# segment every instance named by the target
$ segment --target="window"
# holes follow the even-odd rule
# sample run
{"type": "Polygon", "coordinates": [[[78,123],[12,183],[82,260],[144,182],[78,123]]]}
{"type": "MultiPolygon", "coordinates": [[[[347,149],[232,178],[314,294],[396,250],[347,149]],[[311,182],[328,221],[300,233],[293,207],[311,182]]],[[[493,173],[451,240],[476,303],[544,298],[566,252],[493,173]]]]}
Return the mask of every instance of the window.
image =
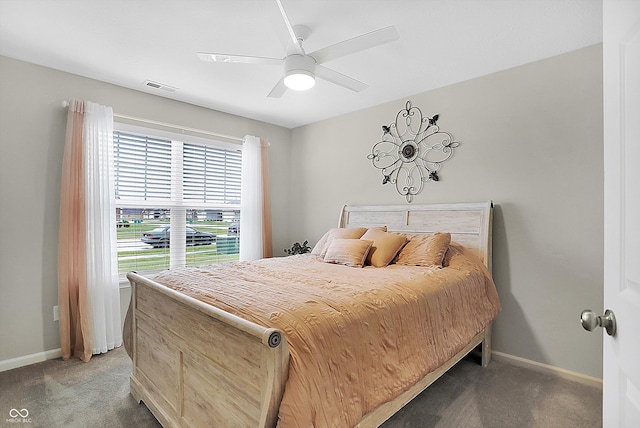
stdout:
{"type": "Polygon", "coordinates": [[[215,142],[194,137],[187,137],[116,124],[114,135],[114,159],[117,243],[119,273],[123,274],[130,271],[149,272],[178,267],[207,264],[238,259],[239,239],[236,228],[240,217],[241,156],[240,146],[215,142]]]}

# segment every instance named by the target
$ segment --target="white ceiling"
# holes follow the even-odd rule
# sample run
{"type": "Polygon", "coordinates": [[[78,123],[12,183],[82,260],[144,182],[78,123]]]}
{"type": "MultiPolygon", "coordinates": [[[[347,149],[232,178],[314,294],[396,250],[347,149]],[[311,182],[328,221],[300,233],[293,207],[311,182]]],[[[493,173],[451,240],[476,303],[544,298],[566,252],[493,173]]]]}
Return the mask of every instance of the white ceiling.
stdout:
{"type": "Polygon", "coordinates": [[[125,87],[291,128],[361,109],[602,42],[602,0],[281,0],[292,25],[304,24],[313,30],[303,47],[309,52],[388,25],[395,25],[400,33],[400,40],[325,63],[327,67],[369,84],[368,88],[358,93],[319,80],[314,88],[305,92],[288,91],[280,98],[267,98],[268,94],[283,72],[278,66],[201,62],[194,52],[201,51],[282,58],[284,54],[281,33],[287,30],[274,0],[0,0],[0,54],[125,87]],[[147,79],[177,88],[174,93],[148,88],[142,84],[147,79]]]}

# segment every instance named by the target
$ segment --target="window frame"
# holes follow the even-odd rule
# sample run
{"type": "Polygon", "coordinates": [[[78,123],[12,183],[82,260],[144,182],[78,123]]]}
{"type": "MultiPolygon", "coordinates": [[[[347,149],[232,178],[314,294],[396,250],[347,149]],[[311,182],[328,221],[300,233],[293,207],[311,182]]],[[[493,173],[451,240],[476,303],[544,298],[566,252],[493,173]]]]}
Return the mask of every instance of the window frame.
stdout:
{"type": "MultiPolygon", "coordinates": [[[[178,246],[170,246],[169,261],[169,268],[182,267],[186,262],[185,256],[186,248],[186,229],[187,225],[186,218],[186,211],[192,209],[230,211],[237,213],[238,219],[241,214],[240,201],[235,204],[227,204],[216,202],[200,202],[182,199],[182,186],[178,189],[176,183],[184,183],[182,174],[176,178],[174,168],[171,167],[171,195],[169,200],[158,199],[141,201],[115,199],[115,209],[140,208],[166,208],[171,210],[170,221],[170,226],[174,226],[174,219],[185,217],[179,221],[183,223],[178,227],[177,242],[181,242],[181,237],[185,238],[185,245],[182,246],[182,250],[178,250],[178,246]],[[178,194],[180,199],[175,199],[178,194]]],[[[172,165],[177,151],[179,151],[179,160],[182,164],[181,173],[184,171],[183,144],[191,144],[205,146],[213,148],[242,152],[242,144],[227,142],[208,137],[204,138],[188,132],[178,133],[151,127],[135,125],[125,122],[114,120],[114,132],[119,132],[167,140],[171,140],[172,165]]],[[[125,272],[119,277],[121,286],[128,285],[125,272]]],[[[145,271],[142,273],[154,273],[163,269],[145,271]]],[[[114,181],[115,179],[115,164],[114,166],[114,181]]]]}

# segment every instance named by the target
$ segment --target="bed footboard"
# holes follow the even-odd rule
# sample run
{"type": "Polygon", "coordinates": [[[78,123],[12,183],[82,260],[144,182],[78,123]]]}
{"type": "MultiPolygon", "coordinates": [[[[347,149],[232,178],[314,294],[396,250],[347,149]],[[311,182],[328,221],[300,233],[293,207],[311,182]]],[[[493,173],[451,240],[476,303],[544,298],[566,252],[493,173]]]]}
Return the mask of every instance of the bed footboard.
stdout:
{"type": "Polygon", "coordinates": [[[130,385],[131,393],[138,402],[143,401],[164,427],[185,426],[237,426],[274,427],[288,374],[289,354],[286,339],[278,329],[266,328],[232,315],[156,283],[133,272],[127,275],[132,287],[132,296],[124,328],[124,344],[133,362],[130,385]]]}

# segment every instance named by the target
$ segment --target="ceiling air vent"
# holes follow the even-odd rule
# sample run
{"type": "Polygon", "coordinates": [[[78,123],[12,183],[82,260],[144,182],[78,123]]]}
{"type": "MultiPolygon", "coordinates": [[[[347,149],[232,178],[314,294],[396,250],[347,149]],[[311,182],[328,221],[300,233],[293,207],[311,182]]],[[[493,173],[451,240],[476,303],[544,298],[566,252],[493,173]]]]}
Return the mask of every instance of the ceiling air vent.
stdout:
{"type": "Polygon", "coordinates": [[[154,89],[158,89],[163,90],[169,92],[176,92],[177,88],[167,85],[149,80],[143,81],[143,85],[154,89]]]}

